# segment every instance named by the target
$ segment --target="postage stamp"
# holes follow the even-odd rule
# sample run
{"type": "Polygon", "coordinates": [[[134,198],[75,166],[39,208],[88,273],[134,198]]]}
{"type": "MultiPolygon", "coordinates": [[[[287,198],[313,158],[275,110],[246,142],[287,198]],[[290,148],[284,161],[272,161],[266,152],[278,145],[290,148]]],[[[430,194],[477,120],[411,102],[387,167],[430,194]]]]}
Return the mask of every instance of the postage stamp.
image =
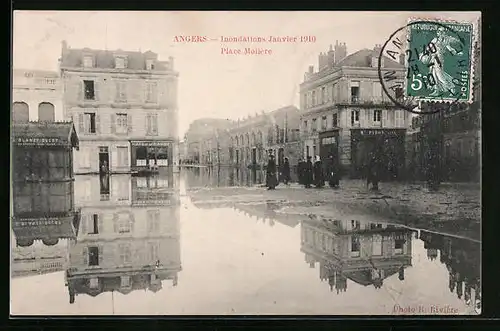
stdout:
{"type": "Polygon", "coordinates": [[[423,101],[458,102],[472,102],[472,96],[474,27],[473,23],[467,23],[433,20],[420,20],[412,19],[408,25],[408,47],[405,52],[407,71],[405,89],[405,96],[423,101]]]}

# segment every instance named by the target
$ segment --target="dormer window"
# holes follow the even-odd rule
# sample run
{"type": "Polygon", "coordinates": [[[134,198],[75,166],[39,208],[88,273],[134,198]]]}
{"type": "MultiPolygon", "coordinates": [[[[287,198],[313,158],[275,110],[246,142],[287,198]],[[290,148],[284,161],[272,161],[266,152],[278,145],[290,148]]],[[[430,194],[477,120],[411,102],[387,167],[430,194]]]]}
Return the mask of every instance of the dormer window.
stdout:
{"type": "Polygon", "coordinates": [[[147,60],[146,61],[146,70],[154,70],[155,68],[154,60],[153,59],[149,59],[147,60]]]}
{"type": "Polygon", "coordinates": [[[116,56],[115,59],[115,68],[118,69],[125,69],[127,66],[127,61],[126,57],[122,56],[116,56]]]}
{"type": "Polygon", "coordinates": [[[93,67],[93,59],[91,55],[85,55],[83,60],[83,64],[85,68],[89,68],[93,67]]]}

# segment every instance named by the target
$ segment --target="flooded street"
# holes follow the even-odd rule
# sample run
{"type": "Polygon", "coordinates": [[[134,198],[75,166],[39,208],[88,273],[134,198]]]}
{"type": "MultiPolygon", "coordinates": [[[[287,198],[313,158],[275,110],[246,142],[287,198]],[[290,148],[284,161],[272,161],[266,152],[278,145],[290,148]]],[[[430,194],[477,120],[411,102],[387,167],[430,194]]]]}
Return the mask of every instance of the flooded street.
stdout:
{"type": "MultiPolygon", "coordinates": [[[[77,241],[68,241],[64,270],[42,274],[15,276],[11,282],[11,313],[15,315],[72,315],[95,314],[101,315],[258,314],[390,315],[399,314],[476,314],[480,312],[480,242],[473,240],[390,224],[378,218],[372,221],[368,214],[363,218],[344,213],[338,217],[325,218],[313,213],[283,212],[279,208],[286,204],[276,199],[260,186],[264,177],[261,171],[209,170],[205,168],[182,168],[180,174],[171,173],[148,177],[133,177],[129,175],[97,176],[77,176],[75,183],[75,203],[81,214],[77,241]]],[[[276,191],[293,190],[298,197],[304,189],[280,186],[276,191]]],[[[23,249],[34,247],[13,249],[13,269],[23,249]]],[[[292,211],[293,201],[286,206],[292,211]]],[[[308,199],[306,195],[296,201],[308,199]]]]}

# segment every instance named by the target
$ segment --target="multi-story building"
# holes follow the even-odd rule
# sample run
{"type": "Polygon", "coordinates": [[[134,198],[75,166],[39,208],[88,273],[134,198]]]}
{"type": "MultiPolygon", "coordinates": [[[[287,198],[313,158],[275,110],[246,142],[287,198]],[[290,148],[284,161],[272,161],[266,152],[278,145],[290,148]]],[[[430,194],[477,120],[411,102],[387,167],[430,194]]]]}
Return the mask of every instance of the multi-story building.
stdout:
{"type": "Polygon", "coordinates": [[[62,101],[62,91],[60,79],[58,73],[49,71],[33,70],[13,69],[13,93],[12,97],[13,103],[12,118],[14,122],[21,122],[38,121],[47,122],[64,121],[62,101]]]}
{"type": "MultiPolygon", "coordinates": [[[[405,151],[405,132],[411,121],[411,113],[397,108],[383,90],[378,73],[378,64],[382,46],[376,45],[373,50],[363,49],[347,56],[346,43],[337,44],[334,49],[331,45],[328,53],[319,55],[319,70],[314,73],[314,66],[310,66],[304,77],[304,82],[300,83],[301,134],[303,145],[303,153],[305,157],[319,155],[323,160],[333,154],[343,172],[347,172],[352,177],[361,177],[365,171],[370,155],[374,154],[383,162],[385,171],[380,175],[385,179],[396,178],[401,175],[405,167],[404,159],[405,151]]],[[[401,97],[403,82],[405,71],[402,56],[398,63],[382,55],[381,63],[383,70],[392,70],[394,78],[390,85],[402,87],[387,90],[395,97],[401,97]]]]}
{"type": "Polygon", "coordinates": [[[114,173],[124,173],[177,166],[177,86],[178,74],[174,69],[174,62],[172,56],[166,61],[160,61],[157,54],[150,51],[144,53],[118,50],[71,49],[63,40],[60,63],[61,77],[64,89],[64,112],[65,118],[74,122],[81,141],[80,149],[75,155],[74,165],[76,173],[97,173],[101,168],[114,173]]]}
{"type": "Polygon", "coordinates": [[[178,182],[174,180],[173,171],[166,176],[132,177],[128,175],[115,175],[110,178],[108,194],[103,197],[102,189],[103,183],[99,176],[79,176],[75,182],[78,202],[81,208],[82,217],[78,241],[71,246],[69,258],[69,267],[66,274],[66,279],[71,303],[73,303],[76,295],[83,294],[94,296],[107,291],[116,291],[125,294],[138,289],[148,289],[155,292],[161,289],[163,280],[170,280],[177,286],[178,272],[181,272],[179,213],[180,206],[178,182]]]}
{"type": "Polygon", "coordinates": [[[313,268],[319,262],[320,279],[329,281],[330,289],[336,288],[337,293],[347,291],[347,278],[366,287],[372,285],[376,288],[381,288],[384,279],[399,272],[399,279],[404,281],[404,269],[412,264],[412,231],[406,228],[380,223],[363,222],[352,220],[321,220],[313,219],[301,222],[301,250],[305,255],[305,260],[313,268]]]}
{"type": "Polygon", "coordinates": [[[76,238],[79,219],[78,213],[75,209],[74,198],[74,174],[72,166],[73,148],[77,148],[79,142],[72,123],[62,122],[54,123],[30,122],[12,124],[12,189],[11,206],[12,228],[15,235],[17,246],[26,247],[33,245],[35,241],[40,240],[46,245],[56,245],[63,238],[76,238]]]}

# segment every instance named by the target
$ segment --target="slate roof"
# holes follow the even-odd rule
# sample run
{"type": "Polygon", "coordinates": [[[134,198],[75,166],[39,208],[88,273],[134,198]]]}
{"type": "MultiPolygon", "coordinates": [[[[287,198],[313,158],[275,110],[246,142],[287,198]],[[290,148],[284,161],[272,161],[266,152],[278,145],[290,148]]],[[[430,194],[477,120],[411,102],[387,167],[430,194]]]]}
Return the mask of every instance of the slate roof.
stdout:
{"type": "Polygon", "coordinates": [[[84,55],[89,54],[94,56],[94,68],[111,69],[115,69],[115,55],[122,55],[127,57],[127,69],[142,70],[146,70],[146,59],[152,59],[156,60],[155,65],[155,70],[163,71],[168,69],[165,62],[157,61],[157,54],[150,51],[144,52],[144,53],[136,51],[108,50],[99,50],[86,48],[82,49],[76,49],[70,48],[63,51],[63,55],[61,59],[61,67],[83,67],[83,61],[84,55]]]}
{"type": "Polygon", "coordinates": [[[43,145],[44,141],[39,139],[55,139],[55,145],[78,148],[79,144],[79,140],[72,122],[30,122],[28,123],[13,123],[11,127],[11,134],[14,141],[14,145],[43,145]],[[35,141],[26,141],[26,138],[35,138],[35,141]]]}
{"type": "MultiPolygon", "coordinates": [[[[379,56],[378,51],[367,49],[363,49],[349,55],[335,65],[337,67],[371,67],[371,58],[379,56]]],[[[392,68],[396,69],[401,68],[405,66],[391,59],[386,56],[383,56],[384,60],[384,68],[392,68]]]]}

